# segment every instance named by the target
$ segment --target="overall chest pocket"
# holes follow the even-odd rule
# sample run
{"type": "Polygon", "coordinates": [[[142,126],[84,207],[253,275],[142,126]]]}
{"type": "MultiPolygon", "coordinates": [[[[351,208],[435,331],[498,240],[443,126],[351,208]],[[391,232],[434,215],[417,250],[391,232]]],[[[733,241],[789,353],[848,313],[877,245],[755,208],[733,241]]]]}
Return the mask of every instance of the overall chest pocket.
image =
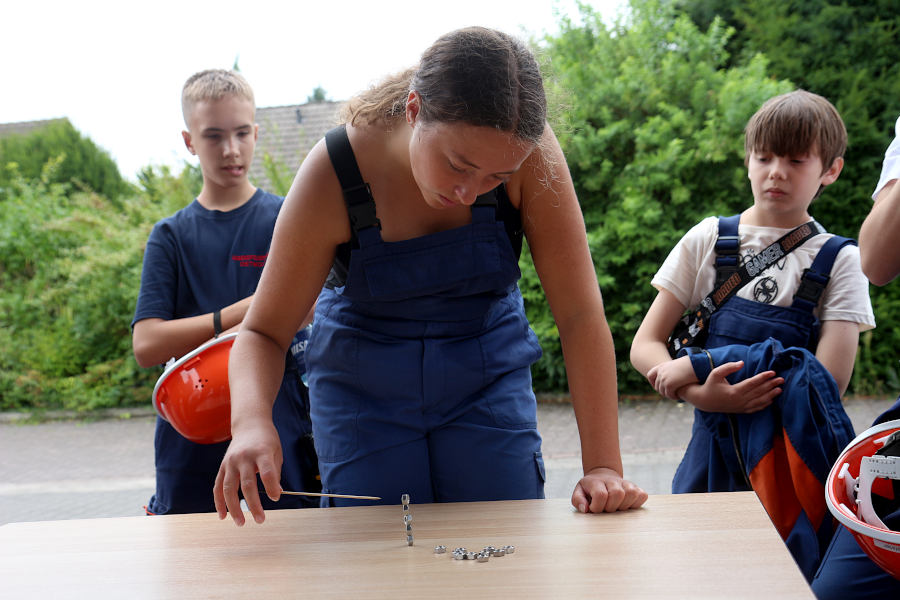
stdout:
{"type": "Polygon", "coordinates": [[[817,321],[812,313],[796,308],[770,305],[752,301],[742,298],[732,298],[710,317],[709,335],[706,347],[718,347],[731,344],[749,345],[764,341],[770,337],[779,340],[785,348],[793,346],[807,348],[815,345],[817,321]]]}
{"type": "Polygon", "coordinates": [[[363,252],[362,263],[369,291],[373,297],[383,300],[401,299],[424,295],[441,294],[460,296],[483,291],[500,285],[501,263],[501,253],[495,236],[476,236],[472,235],[425,246],[401,242],[381,245],[376,253],[363,252]]]}

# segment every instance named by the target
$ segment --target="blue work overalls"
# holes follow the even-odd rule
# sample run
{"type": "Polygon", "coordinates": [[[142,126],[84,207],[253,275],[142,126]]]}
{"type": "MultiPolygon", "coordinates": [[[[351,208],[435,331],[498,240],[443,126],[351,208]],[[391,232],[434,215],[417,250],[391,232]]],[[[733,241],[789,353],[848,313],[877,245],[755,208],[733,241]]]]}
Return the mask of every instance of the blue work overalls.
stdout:
{"type": "MultiPolygon", "coordinates": [[[[824,520],[824,491],[814,498],[807,499],[802,490],[788,491],[791,485],[802,487],[802,477],[818,480],[824,490],[824,482],[833,461],[853,436],[852,424],[843,409],[834,379],[811,355],[818,341],[819,323],[813,312],[821,292],[827,283],[834,260],[841,248],[854,241],[836,235],[825,243],[804,275],[792,305],[787,307],[769,305],[736,297],[728,299],[711,316],[705,349],[720,349],[724,352],[691,354],[696,373],[708,374],[713,365],[744,359],[745,367],[728,378],[733,383],[772,368],[785,378],[784,392],[769,408],[748,415],[711,413],[695,409],[691,440],[673,479],[672,493],[752,491],[751,480],[763,487],[757,491],[806,578],[811,579],[833,532],[831,519],[824,520]],[[782,458],[798,456],[805,465],[799,479],[792,479],[782,458]],[[784,488],[780,498],[766,482],[776,481],[784,488]],[[790,503],[789,516],[779,503],[790,503]]],[[[739,214],[729,218],[720,218],[720,237],[736,237],[739,214]]]]}
{"type": "MultiPolygon", "coordinates": [[[[495,216],[497,189],[480,197],[472,207],[472,222],[465,226],[399,242],[383,242],[373,200],[358,171],[343,127],[326,135],[335,169],[341,181],[358,246],[351,249],[349,267],[342,285],[326,286],[319,297],[307,358],[314,435],[324,492],[381,496],[384,504],[398,503],[402,493],[410,494],[412,503],[543,498],[544,473],[529,366],[541,356],[537,339],[528,324],[517,284],[519,273],[517,258],[504,226],[495,216]],[[349,157],[349,165],[334,155],[349,157]]],[[[361,502],[324,500],[323,505],[347,505],[361,502]]]]}

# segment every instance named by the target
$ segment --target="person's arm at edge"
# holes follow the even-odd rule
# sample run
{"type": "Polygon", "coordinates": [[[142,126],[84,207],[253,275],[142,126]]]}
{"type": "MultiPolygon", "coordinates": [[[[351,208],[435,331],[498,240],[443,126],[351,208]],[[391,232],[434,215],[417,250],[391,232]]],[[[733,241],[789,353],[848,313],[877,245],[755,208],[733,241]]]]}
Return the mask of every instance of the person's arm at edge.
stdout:
{"type": "Polygon", "coordinates": [[[900,227],[900,187],[895,179],[889,181],[879,192],[869,213],[862,224],[858,239],[862,269],[866,276],[874,285],[881,286],[886,285],[900,274],[900,255],[895,236],[900,227]]]}
{"type": "Polygon", "coordinates": [[[578,483],[572,498],[573,505],[583,512],[612,511],[638,507],[646,501],[647,494],[634,484],[623,479],[618,430],[618,399],[613,341],[604,312],[603,303],[586,239],[584,223],[564,157],[554,135],[548,126],[541,148],[537,149],[510,183],[511,197],[518,196],[526,235],[535,265],[559,331],[573,405],[581,441],[584,478],[578,483]],[[547,152],[553,165],[545,167],[540,164],[539,152],[547,152]],[[541,180],[542,169],[552,170],[555,176],[546,182],[541,180]]]}

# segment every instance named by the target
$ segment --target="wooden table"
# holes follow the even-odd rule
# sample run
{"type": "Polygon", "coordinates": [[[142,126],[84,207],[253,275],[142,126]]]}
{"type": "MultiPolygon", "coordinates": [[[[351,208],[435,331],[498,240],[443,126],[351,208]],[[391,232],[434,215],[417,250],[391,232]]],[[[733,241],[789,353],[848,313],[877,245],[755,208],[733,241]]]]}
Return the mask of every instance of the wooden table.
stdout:
{"type": "Polygon", "coordinates": [[[651,496],[643,509],[614,514],[584,515],[573,511],[566,499],[420,505],[410,504],[415,545],[407,547],[401,505],[345,508],[270,511],[263,526],[249,520],[241,529],[210,514],[19,523],[0,526],[0,596],[7,598],[301,598],[336,596],[347,598],[567,598],[813,598],[809,588],[753,493],[651,496]],[[449,551],[460,546],[478,550],[487,545],[516,545],[516,554],[492,558],[486,563],[452,560],[449,551]],[[448,554],[437,555],[432,551],[438,543],[447,546],[448,554]]]}

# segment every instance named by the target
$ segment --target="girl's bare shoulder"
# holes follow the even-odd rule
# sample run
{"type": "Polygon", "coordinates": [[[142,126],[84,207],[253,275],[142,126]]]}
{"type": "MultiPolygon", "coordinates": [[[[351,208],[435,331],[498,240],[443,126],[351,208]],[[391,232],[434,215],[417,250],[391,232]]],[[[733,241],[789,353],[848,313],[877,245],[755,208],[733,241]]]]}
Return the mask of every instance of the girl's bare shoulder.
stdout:
{"type": "Polygon", "coordinates": [[[346,210],[340,183],[330,158],[323,138],[310,150],[300,166],[285,200],[284,210],[286,219],[295,219],[314,229],[321,235],[337,243],[341,243],[350,239],[349,221],[346,210]]]}

